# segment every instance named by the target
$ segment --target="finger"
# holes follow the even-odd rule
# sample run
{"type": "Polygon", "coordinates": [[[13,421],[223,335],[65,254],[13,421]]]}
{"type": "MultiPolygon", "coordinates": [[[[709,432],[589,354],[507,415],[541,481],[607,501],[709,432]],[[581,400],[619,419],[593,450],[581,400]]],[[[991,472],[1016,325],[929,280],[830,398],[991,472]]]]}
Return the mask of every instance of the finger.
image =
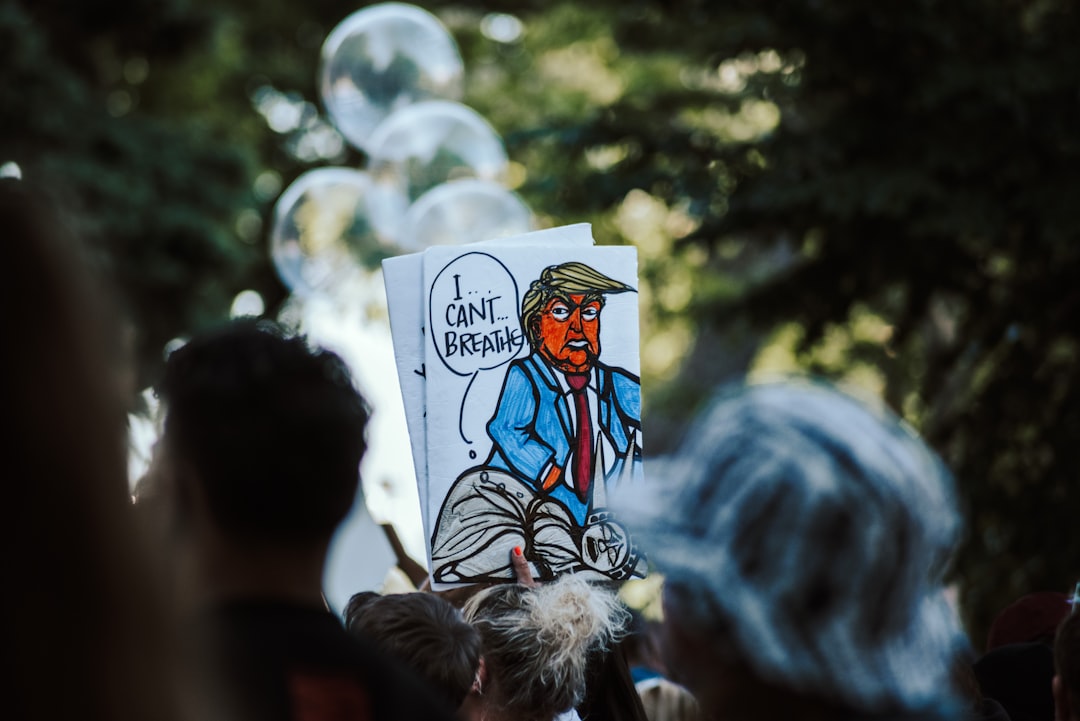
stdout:
{"type": "Polygon", "coordinates": [[[532,576],[531,570],[520,546],[515,546],[511,552],[511,561],[517,582],[527,587],[535,587],[538,585],[532,576]]]}

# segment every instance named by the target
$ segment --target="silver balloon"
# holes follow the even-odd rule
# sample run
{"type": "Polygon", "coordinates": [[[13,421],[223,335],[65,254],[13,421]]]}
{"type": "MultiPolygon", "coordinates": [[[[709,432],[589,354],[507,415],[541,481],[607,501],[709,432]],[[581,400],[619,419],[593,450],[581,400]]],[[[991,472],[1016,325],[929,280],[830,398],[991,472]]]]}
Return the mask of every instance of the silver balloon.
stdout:
{"type": "Polygon", "coordinates": [[[369,221],[368,196],[373,183],[366,172],[348,168],[326,167],[308,171],[296,178],[280,196],[275,206],[270,239],[272,259],[280,278],[291,291],[302,296],[319,291],[328,291],[352,274],[365,262],[375,263],[387,254],[381,247],[369,221]]]}
{"type": "Polygon", "coordinates": [[[502,238],[528,232],[534,229],[533,214],[521,198],[516,194],[497,183],[481,180],[467,179],[447,182],[428,191],[410,207],[403,220],[398,245],[407,250],[418,250],[434,245],[450,245],[502,238]]]}
{"type": "Polygon", "coordinates": [[[319,74],[319,89],[325,107],[335,127],[355,147],[366,151],[370,135],[380,122],[402,107],[428,99],[460,100],[463,90],[464,65],[454,39],[434,15],[414,5],[390,2],[373,5],[353,13],[335,27],[327,37],[322,47],[319,74]]]}
{"type": "Polygon", "coordinates": [[[397,242],[405,207],[400,207],[402,195],[406,200],[406,206],[433,188],[451,180],[472,178],[498,182],[506,176],[508,159],[501,139],[489,123],[477,112],[460,103],[445,101],[426,101],[400,109],[385,120],[373,133],[369,146],[369,170],[374,180],[372,220],[377,232],[388,242],[397,242]]]}

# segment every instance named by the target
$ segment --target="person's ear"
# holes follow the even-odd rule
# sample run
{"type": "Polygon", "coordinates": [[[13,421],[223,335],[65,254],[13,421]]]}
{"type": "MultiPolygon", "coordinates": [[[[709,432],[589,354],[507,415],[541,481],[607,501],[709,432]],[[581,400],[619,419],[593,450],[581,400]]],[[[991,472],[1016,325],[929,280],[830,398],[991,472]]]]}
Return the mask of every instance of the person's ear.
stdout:
{"type": "Polygon", "coordinates": [[[164,498],[166,505],[168,528],[175,538],[179,539],[201,530],[211,521],[210,504],[202,479],[193,464],[166,448],[161,467],[164,498]]]}
{"type": "Polygon", "coordinates": [[[178,465],[176,456],[164,438],[157,440],[152,450],[148,469],[137,485],[136,504],[152,508],[155,515],[154,530],[170,536],[175,536],[189,525],[191,514],[192,497],[187,485],[190,481],[178,465]]]}
{"type": "Polygon", "coordinates": [[[1072,699],[1060,676],[1055,674],[1052,681],[1052,692],[1054,700],[1055,712],[1055,721],[1069,721],[1072,717],[1072,699]]]}
{"type": "Polygon", "coordinates": [[[473,684],[469,692],[478,695],[483,695],[483,688],[487,681],[487,674],[485,661],[483,656],[481,656],[478,665],[473,684]]]}

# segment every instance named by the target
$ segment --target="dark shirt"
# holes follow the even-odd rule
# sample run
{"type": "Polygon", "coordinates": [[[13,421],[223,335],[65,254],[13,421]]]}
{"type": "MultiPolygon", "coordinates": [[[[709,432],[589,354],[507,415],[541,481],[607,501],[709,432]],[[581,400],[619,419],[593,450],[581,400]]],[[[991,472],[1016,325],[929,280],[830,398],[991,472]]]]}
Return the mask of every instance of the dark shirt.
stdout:
{"type": "Polygon", "coordinates": [[[987,698],[982,699],[977,708],[971,709],[965,717],[965,721],[1012,721],[1010,717],[1002,705],[993,699],[987,698]]]}
{"type": "Polygon", "coordinates": [[[1052,647],[1044,642],[1007,644],[996,647],[975,661],[973,669],[983,696],[999,702],[1012,721],[1053,721],[1055,711],[1052,690],[1052,681],[1055,673],[1052,647]]]}
{"type": "Polygon", "coordinates": [[[360,640],[350,636],[335,616],[324,610],[271,601],[244,601],[220,605],[198,618],[195,638],[208,685],[223,705],[230,720],[243,721],[377,721],[419,720],[450,721],[454,715],[397,662],[387,659],[360,640]]]}
{"type": "Polygon", "coordinates": [[[872,716],[856,714],[850,717],[850,721],[970,721],[969,717],[961,706],[953,700],[945,703],[939,708],[925,709],[918,711],[896,714],[888,714],[880,716],[872,716]]]}
{"type": "Polygon", "coordinates": [[[593,656],[588,666],[585,699],[576,709],[581,721],[648,721],[644,706],[634,684],[624,649],[621,644],[616,644],[610,651],[593,656]]]}

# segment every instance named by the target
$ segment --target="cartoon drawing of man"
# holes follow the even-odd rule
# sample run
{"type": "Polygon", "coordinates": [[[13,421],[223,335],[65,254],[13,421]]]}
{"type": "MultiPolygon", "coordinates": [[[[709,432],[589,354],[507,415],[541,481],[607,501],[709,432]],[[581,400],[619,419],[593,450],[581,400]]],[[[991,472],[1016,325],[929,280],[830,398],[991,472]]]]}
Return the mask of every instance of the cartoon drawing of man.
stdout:
{"type": "Polygon", "coordinates": [[[584,525],[591,511],[602,506],[607,487],[625,478],[640,475],[640,378],[622,369],[600,363],[600,318],[606,295],[634,291],[632,287],[608,277],[581,262],[570,262],[546,268],[530,286],[522,299],[521,322],[530,343],[531,354],[510,364],[495,413],[486,428],[494,444],[486,466],[508,471],[566,506],[578,524],[584,525]]]}

